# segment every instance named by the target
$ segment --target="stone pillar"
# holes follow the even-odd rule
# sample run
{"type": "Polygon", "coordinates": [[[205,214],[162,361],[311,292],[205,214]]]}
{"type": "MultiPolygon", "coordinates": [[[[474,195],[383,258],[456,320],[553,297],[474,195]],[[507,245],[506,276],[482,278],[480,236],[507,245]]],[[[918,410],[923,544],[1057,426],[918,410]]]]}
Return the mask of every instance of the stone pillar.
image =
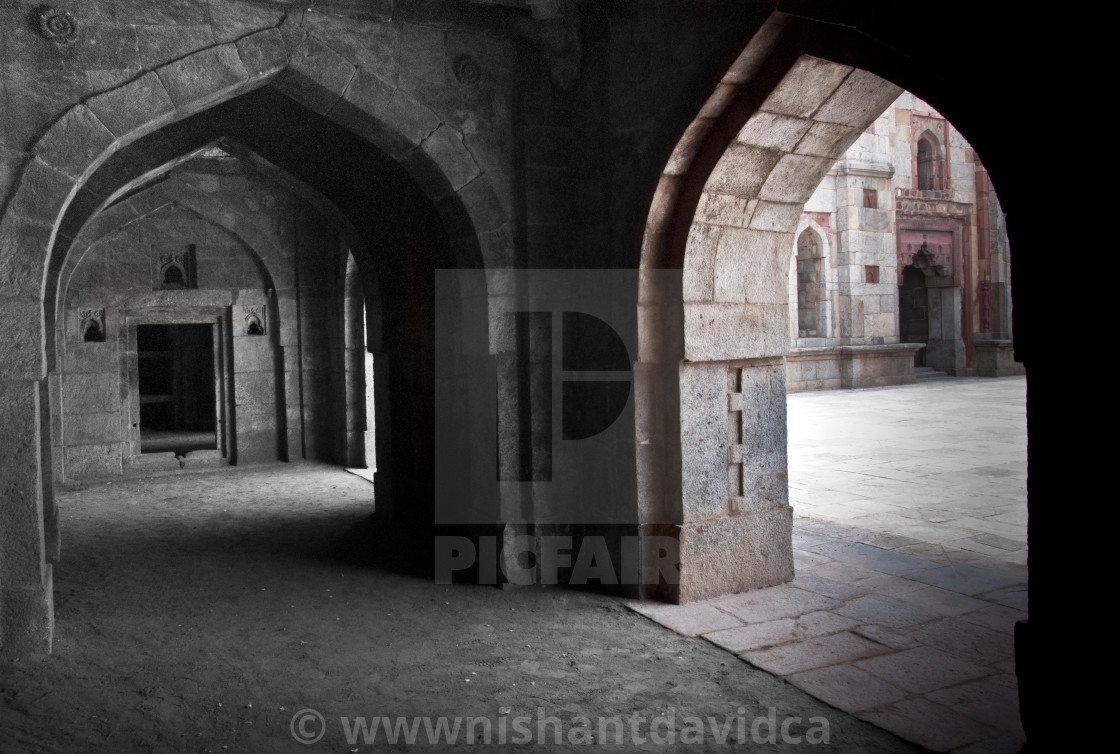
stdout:
{"type": "Polygon", "coordinates": [[[374,384],[383,387],[375,390],[373,411],[376,417],[374,491],[375,516],[380,520],[387,521],[392,519],[393,511],[392,444],[389,392],[384,386],[390,385],[391,363],[390,357],[386,352],[373,353],[372,370],[374,384]]]}
{"type": "Polygon", "coordinates": [[[781,356],[727,362],[681,363],[681,385],[682,523],[680,528],[681,602],[779,584],[793,579],[792,538],[792,509],[788,503],[785,365],[781,356]]]}
{"type": "Polygon", "coordinates": [[[0,518],[3,524],[0,528],[0,642],[5,653],[50,652],[53,636],[52,570],[45,557],[43,474],[40,417],[40,381],[12,381],[0,382],[0,428],[6,439],[0,446],[0,518]]]}
{"type": "Polygon", "coordinates": [[[51,422],[55,414],[50,411],[51,402],[50,395],[55,380],[49,378],[38,383],[39,394],[41,479],[41,486],[43,498],[45,559],[49,563],[54,564],[58,562],[60,557],[60,536],[58,514],[54,498],[54,466],[52,452],[52,437],[51,422]]]}

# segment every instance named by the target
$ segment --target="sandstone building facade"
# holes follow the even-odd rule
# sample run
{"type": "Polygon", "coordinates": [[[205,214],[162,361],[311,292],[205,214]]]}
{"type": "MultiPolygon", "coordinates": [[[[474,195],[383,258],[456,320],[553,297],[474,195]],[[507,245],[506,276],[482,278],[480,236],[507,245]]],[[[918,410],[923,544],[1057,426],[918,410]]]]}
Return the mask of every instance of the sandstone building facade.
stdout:
{"type": "MultiPolygon", "coordinates": [[[[521,0],[326,0],[314,3],[104,0],[48,6],[19,0],[0,6],[0,396],[0,641],[6,651],[50,651],[53,628],[52,568],[65,554],[65,515],[53,506],[58,481],[153,467],[310,458],[375,465],[376,512],[387,525],[415,531],[432,525],[433,480],[441,457],[476,478],[509,481],[489,500],[487,526],[503,543],[549,531],[637,538],[633,569],[658,574],[665,538],[676,543],[674,580],[646,579],[646,596],[683,600],[777,583],[792,577],[791,518],[785,486],[785,382],[791,331],[789,271],[805,204],[835,164],[904,89],[912,91],[959,127],[982,156],[1007,215],[1033,224],[1015,235],[1015,350],[1030,372],[1032,537],[1030,646],[1044,645],[1061,612],[1045,576],[1065,573],[1056,554],[1065,526],[1036,501],[1058,449],[1037,424],[1060,396],[1063,378],[1041,354],[1044,279],[1037,252],[1061,235],[1055,217],[1030,217],[1039,174],[991,113],[994,79],[1005,99],[1033,108],[1035,90],[1017,52],[1001,48],[1007,20],[961,4],[958,16],[870,3],[521,0]],[[554,479],[578,443],[563,435],[551,401],[561,359],[545,358],[540,319],[497,316],[534,309],[524,287],[503,288],[501,270],[629,271],[632,281],[602,290],[632,345],[627,395],[602,473],[554,479]],[[494,375],[489,391],[436,362],[446,350],[494,375]],[[927,38],[942,30],[970,55],[929,61],[927,38]],[[441,341],[436,309],[460,311],[465,330],[441,341]],[[173,436],[171,448],[144,450],[144,426],[173,436]],[[439,290],[437,270],[477,271],[439,290]],[[180,437],[210,434],[198,448],[174,447],[180,437]],[[587,500],[606,523],[588,525],[587,500]],[[436,434],[449,415],[457,431],[436,434]]],[[[917,161],[927,178],[958,180],[962,162],[941,173],[932,154],[917,161]]],[[[602,412],[608,392],[586,395],[582,420],[602,412]]],[[[573,335],[571,354],[597,354],[601,342],[573,335]]],[[[845,326],[875,330],[877,314],[866,307],[845,326]]],[[[959,348],[936,363],[962,364],[959,348]]]]}
{"type": "Polygon", "coordinates": [[[941,114],[907,91],[891,104],[856,140],[813,193],[797,226],[790,275],[790,352],[786,359],[788,391],[871,386],[913,383],[915,366],[954,375],[1005,376],[1023,372],[1013,357],[1009,251],[1004,217],[985,168],[968,142],[941,114]]]}

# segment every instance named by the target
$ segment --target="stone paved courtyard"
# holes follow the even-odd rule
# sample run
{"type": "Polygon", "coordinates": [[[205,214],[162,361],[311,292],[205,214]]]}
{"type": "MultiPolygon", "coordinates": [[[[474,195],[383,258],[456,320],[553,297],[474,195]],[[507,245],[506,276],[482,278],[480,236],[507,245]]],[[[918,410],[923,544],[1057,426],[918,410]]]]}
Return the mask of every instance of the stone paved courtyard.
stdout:
{"type": "Polygon", "coordinates": [[[1013,627],[1026,611],[1026,459],[1025,378],[946,379],[902,387],[792,394],[789,398],[790,499],[795,511],[794,551],[797,576],[792,584],[680,606],[633,604],[636,610],[686,636],[700,636],[825,701],[936,751],[1012,753],[1022,744],[1013,662],[1013,627]]]}

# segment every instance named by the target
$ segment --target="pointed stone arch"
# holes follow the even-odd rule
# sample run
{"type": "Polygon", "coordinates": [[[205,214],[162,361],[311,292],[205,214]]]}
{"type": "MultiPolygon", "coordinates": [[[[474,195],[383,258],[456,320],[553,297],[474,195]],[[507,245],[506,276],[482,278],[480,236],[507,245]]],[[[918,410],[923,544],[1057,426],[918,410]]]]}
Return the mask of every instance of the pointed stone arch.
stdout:
{"type": "Polygon", "coordinates": [[[0,286],[1,317],[18,329],[13,356],[2,368],[5,378],[41,379],[45,368],[42,314],[31,316],[43,296],[50,260],[112,196],[103,186],[89,186],[86,181],[114,154],[148,134],[235,97],[274,82],[287,95],[364,138],[402,165],[432,200],[448,228],[453,246],[475,252],[487,267],[507,266],[511,260],[512,235],[507,212],[488,174],[463,143],[462,135],[404,90],[385,87],[374,74],[357,67],[310,33],[290,42],[274,27],[191,53],[70,108],[39,139],[0,220],[0,231],[9,242],[0,251],[0,264],[7,273],[0,286]]]}
{"type": "Polygon", "coordinates": [[[780,583],[793,577],[791,517],[786,479],[785,356],[789,347],[789,256],[804,204],[836,160],[902,90],[867,71],[801,53],[791,35],[789,18],[776,13],[746,47],[673,151],[653,199],[643,241],[641,265],[644,270],[680,270],[680,277],[644,274],[639,285],[639,314],[657,326],[640,328],[639,362],[636,368],[638,502],[643,534],[671,531],[679,540],[680,584],[644,589],[647,596],[681,602],[780,583]]]}
{"type": "Polygon", "coordinates": [[[46,291],[52,261],[59,267],[85,224],[116,198],[122,183],[99,171],[114,155],[141,139],[213,107],[270,84],[280,85],[288,96],[370,142],[397,161],[433,203],[459,259],[478,259],[477,266],[508,266],[512,258],[513,235],[506,203],[495,189],[490,172],[466,147],[462,135],[400,87],[377,86],[374,75],[351,63],[312,34],[289,28],[268,28],[227,43],[213,45],[153,69],[120,86],[101,93],[66,110],[33,145],[0,219],[0,325],[8,335],[8,349],[0,374],[9,395],[0,425],[22,441],[8,450],[14,465],[26,471],[7,482],[6,542],[19,543],[20,561],[6,555],[3,611],[4,647],[49,651],[54,629],[50,561],[58,557],[57,519],[51,492],[47,368],[46,291]]]}

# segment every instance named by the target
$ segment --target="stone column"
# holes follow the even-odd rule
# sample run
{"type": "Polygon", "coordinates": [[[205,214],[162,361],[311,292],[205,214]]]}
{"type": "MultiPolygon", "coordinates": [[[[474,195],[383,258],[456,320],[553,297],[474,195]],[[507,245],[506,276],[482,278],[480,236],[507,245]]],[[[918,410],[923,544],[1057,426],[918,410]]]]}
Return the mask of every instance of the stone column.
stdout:
{"type": "Polygon", "coordinates": [[[390,385],[391,369],[391,360],[388,352],[373,352],[372,369],[374,385],[383,386],[374,392],[374,405],[373,410],[376,418],[375,445],[374,499],[375,515],[379,520],[388,521],[392,519],[393,509],[392,442],[389,391],[385,386],[390,385]]]}
{"type": "Polygon", "coordinates": [[[40,381],[11,380],[0,382],[0,428],[6,439],[0,446],[0,518],[3,524],[0,528],[0,640],[5,653],[50,652],[53,636],[52,570],[45,557],[43,474],[40,422],[40,381]]]}
{"type": "Polygon", "coordinates": [[[785,366],[781,355],[729,362],[681,363],[681,430],[683,522],[680,529],[681,602],[783,583],[793,578],[792,543],[792,510],[788,504],[785,366]]]}

